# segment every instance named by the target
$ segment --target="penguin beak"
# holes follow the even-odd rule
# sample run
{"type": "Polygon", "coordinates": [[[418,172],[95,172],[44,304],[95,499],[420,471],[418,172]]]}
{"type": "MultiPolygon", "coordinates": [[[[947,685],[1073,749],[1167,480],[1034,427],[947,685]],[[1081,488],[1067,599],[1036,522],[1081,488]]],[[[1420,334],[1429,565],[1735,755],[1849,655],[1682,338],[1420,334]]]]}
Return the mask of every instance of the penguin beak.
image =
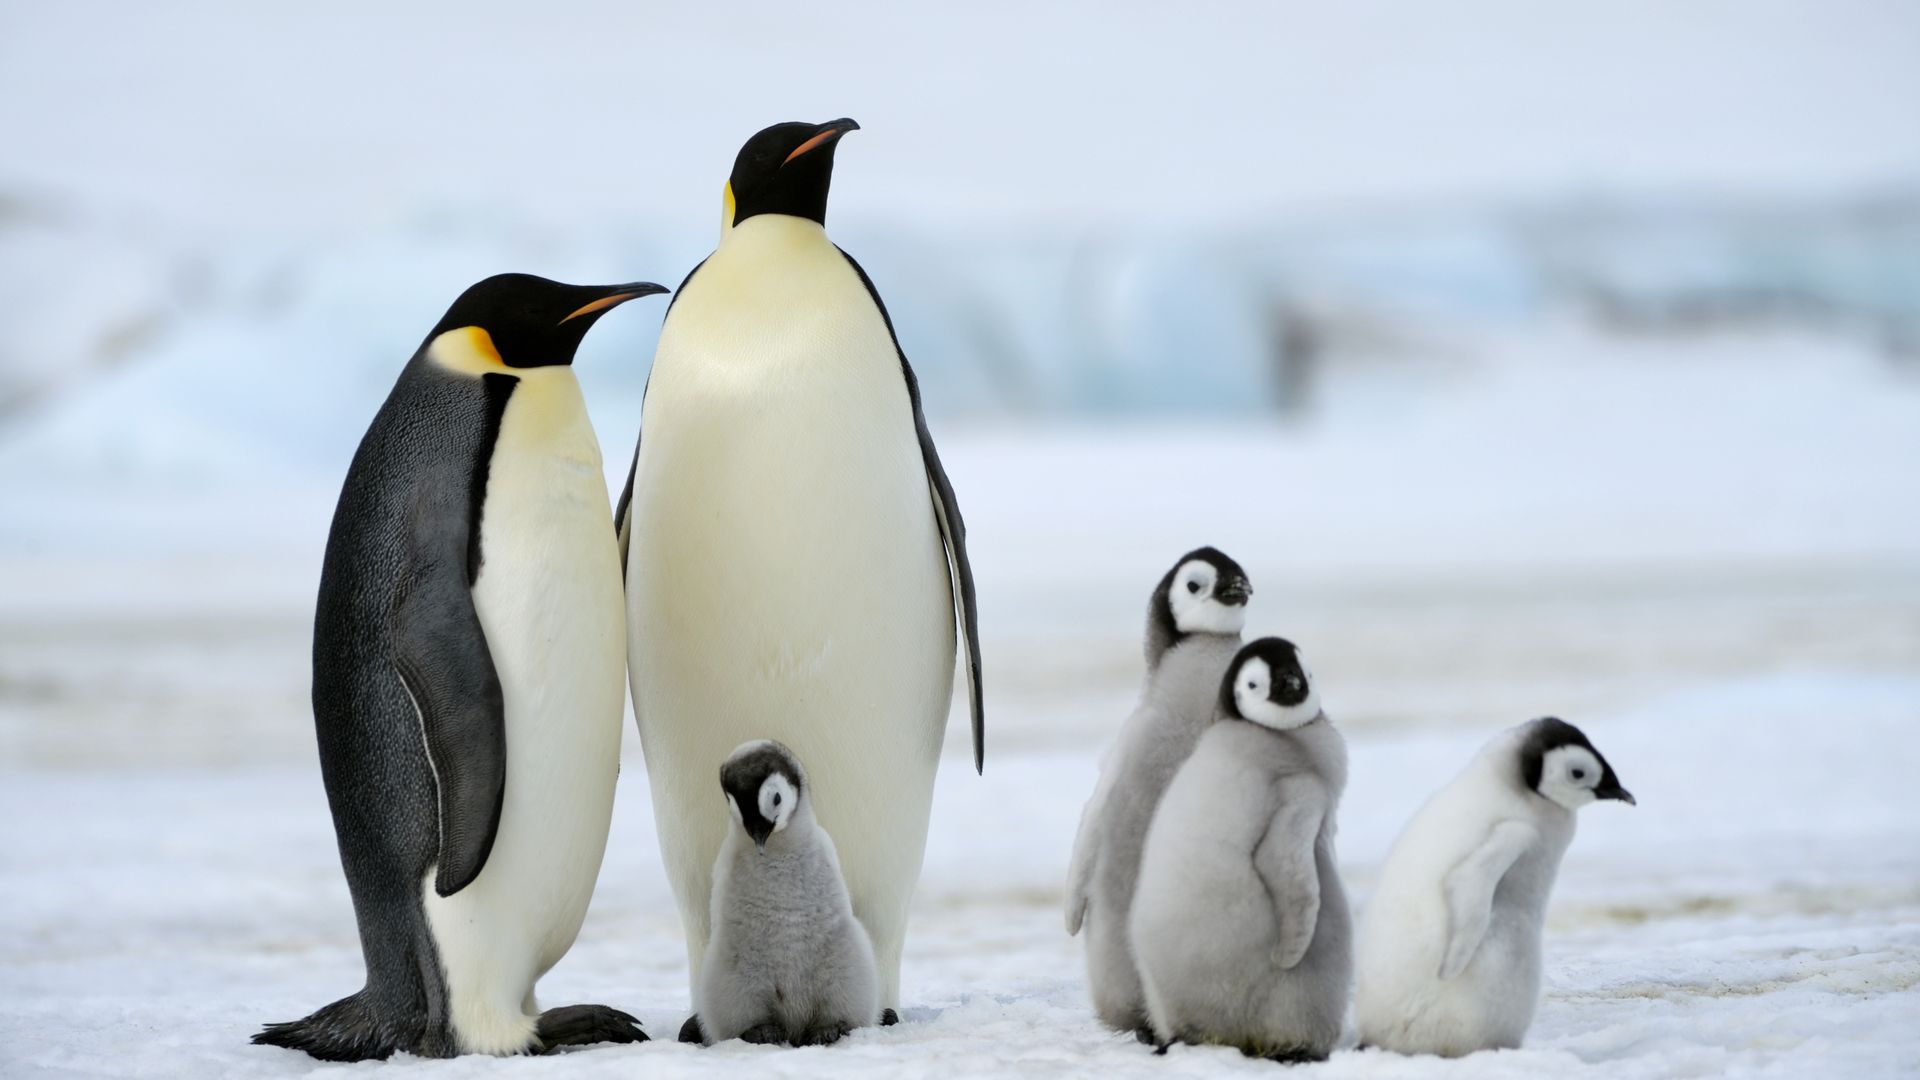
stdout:
{"type": "Polygon", "coordinates": [[[782,163],[783,167],[820,146],[827,145],[848,132],[860,129],[860,125],[850,118],[842,118],[822,125],[817,132],[793,150],[782,163]]]}
{"type": "Polygon", "coordinates": [[[756,820],[746,824],[746,830],[755,843],[757,850],[763,853],[768,839],[773,831],[773,823],[765,819],[756,817],[756,820]]]}
{"type": "Polygon", "coordinates": [[[1599,785],[1594,790],[1595,799],[1613,799],[1637,806],[1637,802],[1633,795],[1621,785],[1609,769],[1599,785]]]}
{"type": "Polygon", "coordinates": [[[602,288],[603,295],[579,307],[563,318],[558,325],[562,325],[578,317],[600,313],[632,299],[670,292],[666,287],[650,282],[635,282],[607,287],[602,288]]]}
{"type": "Polygon", "coordinates": [[[1214,592],[1215,599],[1228,606],[1244,606],[1252,594],[1250,583],[1244,579],[1230,579],[1221,583],[1214,592]]]}

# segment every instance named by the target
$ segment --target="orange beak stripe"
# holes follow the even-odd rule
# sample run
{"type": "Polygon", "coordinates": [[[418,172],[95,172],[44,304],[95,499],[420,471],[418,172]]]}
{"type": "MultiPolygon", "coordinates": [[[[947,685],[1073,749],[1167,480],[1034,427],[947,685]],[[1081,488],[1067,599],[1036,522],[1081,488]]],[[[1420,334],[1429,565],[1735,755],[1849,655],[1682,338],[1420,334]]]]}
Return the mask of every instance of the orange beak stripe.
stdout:
{"type": "Polygon", "coordinates": [[[844,133],[840,130],[831,128],[810,138],[794,149],[783,162],[782,165],[789,163],[837,136],[844,133]]]}
{"type": "Polygon", "coordinates": [[[611,307],[643,294],[636,292],[628,292],[615,294],[591,301],[572,312],[560,321],[559,325],[581,316],[604,310],[611,307]]]}

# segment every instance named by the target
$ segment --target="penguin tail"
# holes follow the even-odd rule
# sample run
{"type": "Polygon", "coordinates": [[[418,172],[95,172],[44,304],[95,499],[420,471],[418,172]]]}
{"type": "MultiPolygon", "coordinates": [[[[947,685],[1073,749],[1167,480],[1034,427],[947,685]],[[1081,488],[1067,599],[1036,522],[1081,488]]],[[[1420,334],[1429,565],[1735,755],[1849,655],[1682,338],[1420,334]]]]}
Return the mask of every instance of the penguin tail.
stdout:
{"type": "Polygon", "coordinates": [[[271,1024],[251,1037],[254,1045],[271,1045],[304,1052],[320,1060],[345,1062],[386,1059],[397,1050],[406,1049],[389,1025],[380,1022],[376,1012],[363,998],[364,991],[325,1006],[303,1019],[271,1024]]]}

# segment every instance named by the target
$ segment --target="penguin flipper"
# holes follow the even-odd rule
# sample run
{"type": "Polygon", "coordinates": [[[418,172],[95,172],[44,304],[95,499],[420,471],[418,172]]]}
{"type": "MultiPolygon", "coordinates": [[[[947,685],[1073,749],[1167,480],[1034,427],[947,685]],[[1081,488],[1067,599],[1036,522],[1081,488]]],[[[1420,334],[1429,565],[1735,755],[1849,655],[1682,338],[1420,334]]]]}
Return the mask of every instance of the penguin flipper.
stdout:
{"type": "Polygon", "coordinates": [[[619,497],[614,514],[614,522],[619,555],[620,568],[623,584],[626,576],[631,535],[631,507],[640,446],[640,436],[637,434],[635,450],[624,487],[619,497]]]}
{"type": "Polygon", "coordinates": [[[1094,792],[1083,810],[1071,855],[1066,904],[1066,926],[1069,936],[1077,935],[1083,924],[1090,901],[1094,872],[1098,863],[1099,845],[1099,822],[1105,812],[1105,806],[1114,785],[1114,750],[1110,749],[1105,760],[1094,792]]]}
{"type": "Polygon", "coordinates": [[[416,711],[435,780],[440,852],[434,889],[440,896],[452,896],[474,880],[484,867],[496,835],[502,807],[506,769],[505,715],[502,688],[475,608],[463,559],[426,560],[424,572],[414,575],[396,607],[394,619],[395,666],[416,711]]]}
{"type": "Polygon", "coordinates": [[[1439,978],[1444,981],[1456,977],[1467,967],[1482,942],[1490,919],[1493,896],[1500,881],[1515,861],[1539,839],[1538,831],[1523,821],[1506,820],[1496,823],[1484,841],[1446,874],[1443,887],[1447,908],[1447,936],[1439,978]]]}
{"type": "Polygon", "coordinates": [[[964,674],[967,690],[976,772],[983,772],[984,752],[984,706],[975,584],[966,547],[965,527],[953,489],[941,462],[925,418],[917,379],[900,345],[884,303],[865,271],[853,257],[841,249],[841,253],[856,273],[882,317],[899,358],[909,397],[917,436],[948,563],[955,621],[965,650],[964,674]]]}
{"type": "Polygon", "coordinates": [[[1324,788],[1316,782],[1291,779],[1282,782],[1278,796],[1282,805],[1254,852],[1254,864],[1273,901],[1277,926],[1276,963],[1288,971],[1303,959],[1315,935],[1321,900],[1319,874],[1315,859],[1316,839],[1328,808],[1324,788]]]}

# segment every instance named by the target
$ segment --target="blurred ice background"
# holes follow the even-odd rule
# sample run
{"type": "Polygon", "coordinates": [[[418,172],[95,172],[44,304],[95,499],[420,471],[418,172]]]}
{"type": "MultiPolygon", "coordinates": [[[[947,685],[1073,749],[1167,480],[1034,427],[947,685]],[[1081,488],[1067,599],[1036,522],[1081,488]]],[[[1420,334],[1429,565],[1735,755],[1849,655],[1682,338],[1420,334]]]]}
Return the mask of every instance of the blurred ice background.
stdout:
{"type": "MultiPolygon", "coordinates": [[[[300,1065],[242,1045],[244,1033],[350,990],[357,956],[305,715],[307,621],[330,507],[351,450],[417,339],[465,284],[507,268],[578,281],[681,278],[714,243],[721,184],[742,139],[770,121],[854,115],[865,127],[842,146],[828,225],[887,296],[968,517],[982,597],[990,718],[987,778],[946,770],[907,978],[919,1020],[836,1060],[842,1074],[944,1060],[981,1069],[1159,1071],[1093,1029],[1055,908],[1071,827],[1101,748],[1133,697],[1144,594],[1175,554],[1206,541],[1240,557],[1257,581],[1253,628],[1305,644],[1355,748],[1345,855],[1358,895],[1409,810],[1494,729],[1549,711],[1585,725],[1643,801],[1633,813],[1593,812],[1566,868],[1537,1050],[1501,1059],[1518,1072],[1920,1071],[1910,1020],[1920,992],[1920,803],[1903,777],[1920,737],[1920,8],[1900,3],[976,4],[941,12],[907,5],[154,5],[0,2],[0,927],[0,1072],[119,1073],[166,1031],[155,1075],[257,1075],[300,1065]]],[[[615,997],[670,1035],[685,1001],[633,738],[603,885],[579,948],[544,984],[550,1000],[615,997]]],[[[661,302],[597,327],[577,362],[615,485],[625,475],[661,302]]],[[[713,1061],[659,1048],[595,1053],[697,1072],[713,1061]]],[[[1423,1069],[1353,1054],[1332,1071],[1423,1069]]],[[[755,1066],[807,1072],[799,1054],[755,1066]]]]}

